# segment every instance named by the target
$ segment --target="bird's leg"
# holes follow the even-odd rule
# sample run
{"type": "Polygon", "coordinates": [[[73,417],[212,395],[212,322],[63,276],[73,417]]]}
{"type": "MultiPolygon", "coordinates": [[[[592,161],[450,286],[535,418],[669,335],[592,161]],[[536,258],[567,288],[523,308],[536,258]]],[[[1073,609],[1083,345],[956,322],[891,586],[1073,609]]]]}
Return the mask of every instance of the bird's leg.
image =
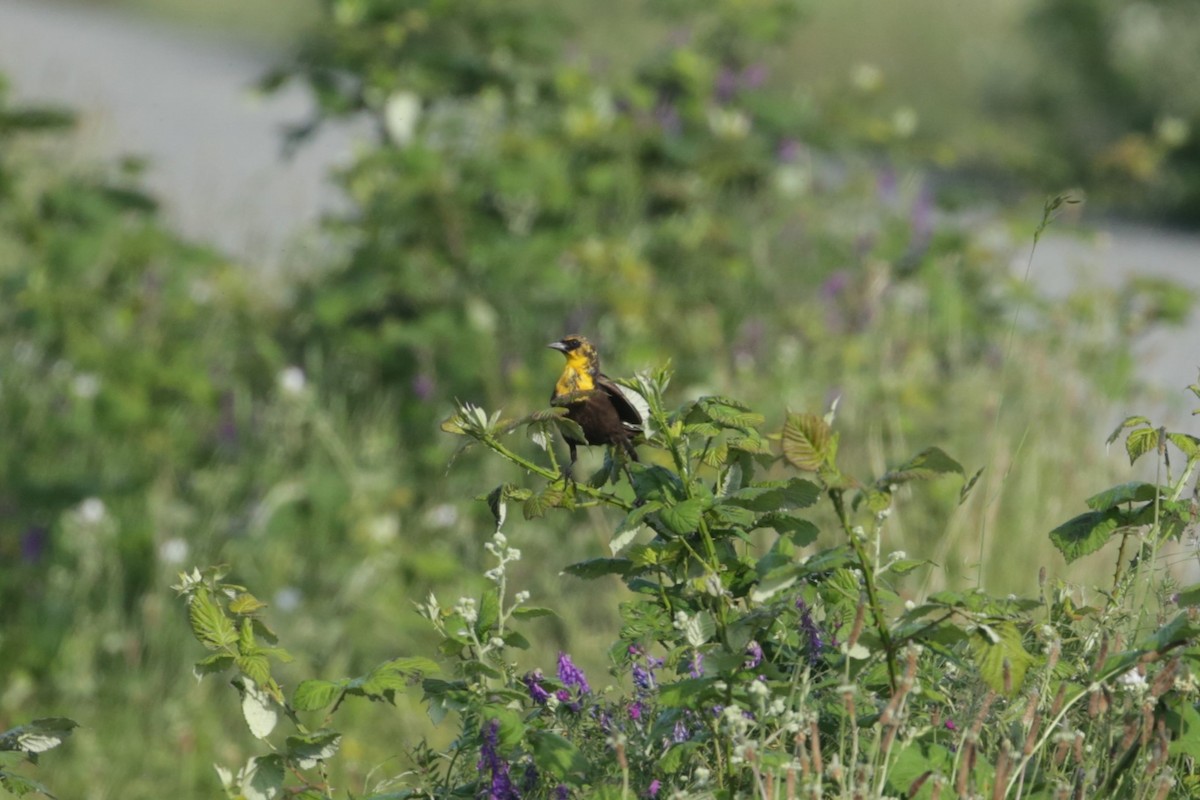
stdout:
{"type": "Polygon", "coordinates": [[[573,488],[575,483],[574,476],[574,467],[577,460],[577,446],[574,442],[568,441],[567,443],[569,450],[569,461],[562,467],[562,473],[564,484],[564,488],[568,486],[573,488]]]}

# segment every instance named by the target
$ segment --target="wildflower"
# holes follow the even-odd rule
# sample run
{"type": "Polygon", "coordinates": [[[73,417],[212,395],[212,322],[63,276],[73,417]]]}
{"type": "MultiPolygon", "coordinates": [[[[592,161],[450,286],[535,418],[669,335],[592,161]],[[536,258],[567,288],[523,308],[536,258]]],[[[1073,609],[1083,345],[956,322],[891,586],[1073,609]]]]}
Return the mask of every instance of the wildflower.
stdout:
{"type": "Polygon", "coordinates": [[[689,673],[690,677],[695,678],[703,677],[703,654],[698,651],[694,651],[691,662],[689,666],[689,673]]]}
{"type": "Polygon", "coordinates": [[[304,372],[301,368],[294,366],[290,366],[279,372],[277,376],[277,384],[284,394],[294,396],[301,394],[306,389],[306,377],[304,372]]]}
{"type": "Polygon", "coordinates": [[[544,677],[541,671],[536,669],[523,675],[522,681],[526,687],[531,699],[536,703],[543,706],[551,696],[541,684],[544,677]]]}
{"type": "Polygon", "coordinates": [[[948,718],[945,722],[944,725],[945,728],[950,731],[957,731],[957,726],[953,720],[948,718]]]}
{"type": "Polygon", "coordinates": [[[486,770],[491,772],[491,780],[487,795],[488,800],[508,800],[518,798],[518,794],[512,785],[509,773],[510,765],[497,753],[499,720],[493,719],[485,724],[481,732],[482,740],[480,755],[477,767],[481,774],[486,770]]]}
{"type": "Polygon", "coordinates": [[[568,800],[569,796],[569,792],[568,787],[564,784],[558,784],[554,790],[553,795],[554,800],[568,800]]]}
{"type": "Polygon", "coordinates": [[[690,732],[681,719],[675,723],[672,734],[672,741],[675,743],[681,743],[690,740],[690,732]]]}
{"type": "Polygon", "coordinates": [[[652,780],[647,789],[646,795],[651,798],[655,798],[660,790],[661,788],[661,782],[657,779],[652,780]]]}
{"type": "Polygon", "coordinates": [[[820,628],[812,617],[812,611],[802,597],[797,597],[796,606],[800,613],[800,628],[806,639],[806,647],[809,663],[814,666],[820,663],[821,655],[825,646],[820,628]]]}
{"type": "Polygon", "coordinates": [[[746,651],[750,657],[744,663],[744,667],[748,669],[756,668],[763,661],[763,652],[761,646],[756,640],[751,640],[747,646],[746,651]]]}
{"type": "Polygon", "coordinates": [[[628,711],[630,719],[636,722],[641,720],[642,714],[642,704],[638,701],[636,701],[630,705],[628,711]]]}
{"type": "Polygon", "coordinates": [[[653,673],[645,668],[638,664],[634,664],[632,668],[632,678],[635,685],[639,690],[646,691],[653,690],[655,681],[653,673]]]}
{"type": "Polygon", "coordinates": [[[573,662],[568,654],[560,652],[558,658],[558,677],[563,684],[569,687],[573,686],[579,689],[580,694],[590,694],[590,687],[584,674],[573,662]]]}

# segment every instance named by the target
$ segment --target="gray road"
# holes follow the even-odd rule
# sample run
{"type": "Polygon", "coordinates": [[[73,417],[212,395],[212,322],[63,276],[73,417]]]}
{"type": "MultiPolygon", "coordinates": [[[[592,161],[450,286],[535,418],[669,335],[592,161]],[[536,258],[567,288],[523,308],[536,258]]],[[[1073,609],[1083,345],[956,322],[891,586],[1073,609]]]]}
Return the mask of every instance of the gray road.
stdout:
{"type": "Polygon", "coordinates": [[[78,141],[82,156],[132,154],[149,158],[148,186],[165,201],[170,220],[186,235],[214,243],[257,264],[276,265],[286,258],[289,244],[337,201],[337,193],[324,181],[328,168],[350,155],[355,137],[346,129],[325,133],[286,161],[280,153],[281,127],[304,119],[309,106],[306,94],[297,86],[266,98],[251,91],[255,80],[271,65],[273,55],[246,51],[236,46],[101,9],[59,5],[48,0],[0,0],[0,71],[8,77],[14,98],[65,104],[83,113],[83,126],[78,141]]]}
{"type": "MultiPolygon", "coordinates": [[[[185,234],[214,243],[257,264],[275,265],[286,259],[293,239],[310,230],[321,211],[337,205],[337,193],[324,181],[327,170],[352,152],[356,133],[349,129],[331,130],[287,161],[280,156],[280,127],[303,118],[309,105],[303,91],[294,88],[266,99],[253,96],[248,87],[271,62],[272,55],[245,51],[223,42],[201,38],[101,10],[59,6],[47,0],[0,0],[0,71],[8,74],[17,98],[65,103],[84,112],[84,130],[80,146],[86,154],[132,153],[148,156],[152,166],[147,183],[165,200],[170,218],[185,234]]],[[[1037,250],[1032,278],[1050,293],[1060,293],[1081,280],[1117,283],[1125,275],[1154,274],[1172,277],[1200,291],[1200,237],[1131,226],[1111,226],[1090,243],[1060,235],[1049,235],[1037,250]]],[[[1141,345],[1141,374],[1163,387],[1182,387],[1195,378],[1200,361],[1200,317],[1187,329],[1153,336],[1141,345]]],[[[1183,406],[1170,412],[1169,423],[1194,427],[1183,406]]]]}

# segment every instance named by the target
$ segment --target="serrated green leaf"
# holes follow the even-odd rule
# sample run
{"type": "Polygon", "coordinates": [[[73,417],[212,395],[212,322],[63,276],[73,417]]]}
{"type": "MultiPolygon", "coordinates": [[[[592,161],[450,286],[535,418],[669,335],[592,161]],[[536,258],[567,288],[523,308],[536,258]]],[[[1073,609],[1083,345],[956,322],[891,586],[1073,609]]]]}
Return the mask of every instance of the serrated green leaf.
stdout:
{"type": "Polygon", "coordinates": [[[583,579],[592,579],[608,575],[625,575],[631,570],[632,564],[628,558],[595,558],[572,564],[564,568],[563,573],[583,579]]]}
{"type": "Polygon", "coordinates": [[[1115,428],[1106,441],[1110,446],[1120,435],[1126,428],[1142,425],[1150,426],[1150,420],[1143,416],[1136,415],[1127,417],[1115,428]]]}
{"type": "Polygon", "coordinates": [[[242,784],[242,793],[246,800],[273,800],[281,791],[285,775],[285,770],[282,756],[275,754],[265,756],[261,756],[251,759],[250,770],[242,784]]]}
{"type": "Polygon", "coordinates": [[[540,492],[532,495],[526,499],[523,505],[524,518],[528,520],[543,517],[546,511],[552,508],[560,507],[563,503],[565,496],[563,489],[557,484],[549,484],[540,492]]]}
{"type": "Polygon", "coordinates": [[[201,587],[189,598],[189,620],[194,636],[209,649],[231,648],[238,642],[238,633],[233,623],[225,614],[223,609],[216,603],[207,587],[201,587]]]}
{"type": "Polygon", "coordinates": [[[234,663],[242,673],[260,685],[265,685],[271,680],[269,659],[263,653],[251,653],[235,657],[234,663]]]}
{"type": "Polygon", "coordinates": [[[666,528],[677,535],[683,535],[696,532],[703,514],[710,502],[704,498],[692,498],[671,506],[663,507],[658,513],[658,517],[666,528]]]}
{"type": "Polygon", "coordinates": [[[699,706],[707,700],[705,696],[713,690],[716,679],[706,677],[685,679],[661,686],[658,693],[658,701],[664,708],[675,708],[699,706]]]}
{"type": "Polygon", "coordinates": [[[1105,545],[1113,533],[1123,523],[1123,517],[1116,508],[1103,512],[1095,511],[1084,513],[1062,524],[1050,532],[1049,537],[1068,563],[1097,551],[1105,545]]]}
{"type": "Polygon", "coordinates": [[[1095,511],[1106,511],[1124,503],[1153,501],[1160,490],[1154,484],[1135,481],[1121,484],[1092,496],[1086,500],[1086,506],[1095,511]]]}
{"type": "Polygon", "coordinates": [[[252,734],[259,739],[265,739],[273,730],[278,720],[278,707],[270,695],[252,679],[244,677],[235,683],[241,695],[241,703],[244,718],[252,734]]]}
{"type": "Polygon", "coordinates": [[[196,663],[193,667],[193,673],[198,679],[206,675],[220,673],[233,666],[234,659],[233,656],[227,653],[214,653],[196,663]]]}
{"type": "Polygon", "coordinates": [[[1132,466],[1142,455],[1157,449],[1160,441],[1159,430],[1152,428],[1141,428],[1131,432],[1126,439],[1126,448],[1132,466]]]}
{"type": "Polygon", "coordinates": [[[323,731],[307,735],[294,735],[286,738],[286,756],[288,761],[294,763],[301,769],[311,769],[317,766],[318,762],[327,760],[335,754],[340,746],[342,738],[341,734],[334,731],[323,731]]]}
{"type": "Polygon", "coordinates": [[[683,627],[684,637],[693,648],[697,648],[711,640],[716,632],[716,626],[711,614],[706,611],[701,611],[688,618],[683,627]]]}
{"type": "Polygon", "coordinates": [[[486,641],[493,627],[498,623],[500,611],[499,593],[497,589],[491,588],[484,590],[479,601],[476,620],[474,626],[475,635],[481,640],[486,641]]]}
{"type": "Polygon", "coordinates": [[[563,781],[573,775],[586,774],[589,770],[589,764],[582,752],[571,742],[562,736],[544,731],[530,730],[529,738],[534,761],[540,771],[550,774],[563,781]]]}
{"type": "Polygon", "coordinates": [[[1034,659],[1023,647],[1021,635],[1015,624],[1007,621],[988,626],[978,626],[971,634],[970,643],[973,659],[981,679],[992,689],[1007,696],[1015,696],[1020,690],[1027,670],[1034,659]],[[1009,676],[1009,691],[1005,686],[1006,663],[1009,676]]]}
{"type": "Polygon", "coordinates": [[[1197,437],[1182,433],[1173,432],[1166,434],[1168,440],[1172,442],[1185,456],[1187,459],[1192,460],[1200,456],[1200,441],[1197,437]]]}
{"type": "Polygon", "coordinates": [[[251,594],[243,592],[237,595],[229,604],[229,609],[232,613],[240,615],[248,615],[266,607],[266,603],[259,600],[251,594]]]}
{"type": "Polygon", "coordinates": [[[765,419],[762,415],[748,410],[732,407],[721,402],[716,402],[706,405],[705,412],[713,422],[726,428],[743,429],[756,428],[764,423],[765,419]]]}
{"type": "MultiPolygon", "coordinates": [[[[780,593],[788,590],[800,580],[802,572],[799,566],[794,564],[787,564],[772,569],[760,579],[750,593],[751,600],[756,603],[764,603],[780,593]]],[[[768,565],[764,561],[764,566],[768,565]]]]}
{"type": "Polygon", "coordinates": [[[0,751],[14,751],[29,754],[37,754],[58,747],[79,724],[68,718],[40,718],[0,734],[0,751]]]}
{"type": "Polygon", "coordinates": [[[792,478],[785,481],[774,481],[755,485],[738,490],[728,497],[727,503],[744,507],[759,512],[772,512],[792,508],[804,508],[813,505],[820,496],[820,488],[813,482],[800,478],[792,478]]]}
{"type": "Polygon", "coordinates": [[[821,469],[828,461],[832,430],[822,417],[809,413],[788,413],[782,432],[782,452],[785,460],[792,466],[802,471],[815,472],[821,469]]]}
{"type": "Polygon", "coordinates": [[[919,453],[908,461],[885,474],[879,481],[880,485],[897,484],[915,480],[927,480],[948,474],[965,475],[963,467],[938,447],[929,447],[919,453]]]}
{"type": "Polygon", "coordinates": [[[10,772],[0,770],[0,787],[18,798],[33,793],[38,793],[55,800],[55,796],[42,784],[29,778],[10,772]]]}
{"type": "Polygon", "coordinates": [[[530,619],[549,616],[559,616],[553,609],[542,607],[520,606],[512,611],[512,616],[517,619],[530,619]]]}
{"type": "Polygon", "coordinates": [[[311,679],[302,682],[298,685],[293,694],[292,703],[293,707],[301,711],[315,711],[326,707],[332,703],[345,686],[345,682],[338,682],[325,680],[311,679]]]}
{"type": "Polygon", "coordinates": [[[819,535],[819,530],[811,521],[786,513],[774,513],[760,516],[756,524],[760,528],[771,528],[787,538],[797,547],[807,547],[816,541],[819,535]]]}

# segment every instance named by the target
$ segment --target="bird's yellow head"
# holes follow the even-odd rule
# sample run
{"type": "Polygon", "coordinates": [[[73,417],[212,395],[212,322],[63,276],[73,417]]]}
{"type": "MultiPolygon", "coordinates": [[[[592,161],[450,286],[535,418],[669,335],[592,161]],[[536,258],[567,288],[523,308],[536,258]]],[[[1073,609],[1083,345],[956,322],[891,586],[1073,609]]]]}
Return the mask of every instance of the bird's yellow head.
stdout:
{"type": "Polygon", "coordinates": [[[556,395],[563,395],[580,391],[589,391],[595,388],[594,378],[599,374],[599,356],[593,345],[584,337],[572,334],[547,346],[563,353],[567,361],[565,368],[555,388],[556,395]]]}

